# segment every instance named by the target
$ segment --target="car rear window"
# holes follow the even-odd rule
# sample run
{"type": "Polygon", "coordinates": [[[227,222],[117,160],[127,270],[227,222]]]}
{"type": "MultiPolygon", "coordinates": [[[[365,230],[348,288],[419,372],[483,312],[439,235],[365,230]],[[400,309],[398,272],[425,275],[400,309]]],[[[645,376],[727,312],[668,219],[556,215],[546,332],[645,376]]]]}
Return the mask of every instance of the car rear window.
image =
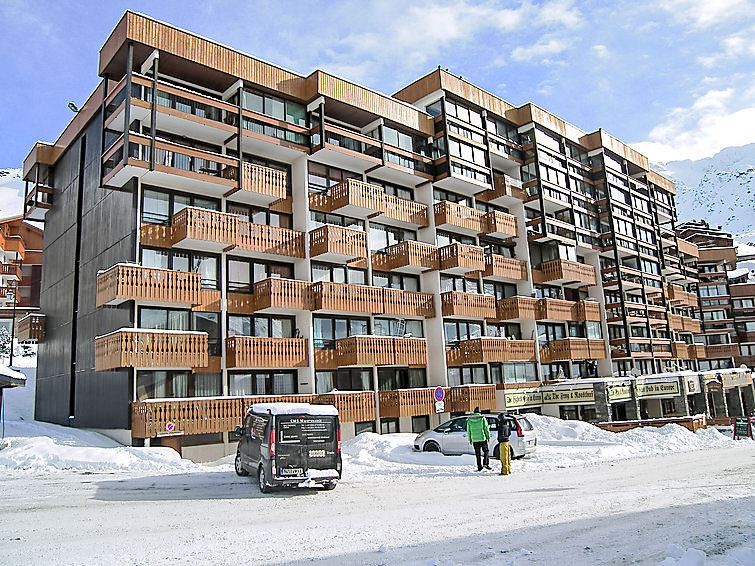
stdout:
{"type": "Polygon", "coordinates": [[[522,430],[527,430],[525,431],[533,430],[533,427],[531,423],[525,418],[518,418],[518,422],[520,423],[522,430]]]}
{"type": "Polygon", "coordinates": [[[336,422],[335,417],[331,416],[301,415],[283,415],[277,417],[278,441],[282,444],[320,444],[334,441],[335,437],[336,422]]]}

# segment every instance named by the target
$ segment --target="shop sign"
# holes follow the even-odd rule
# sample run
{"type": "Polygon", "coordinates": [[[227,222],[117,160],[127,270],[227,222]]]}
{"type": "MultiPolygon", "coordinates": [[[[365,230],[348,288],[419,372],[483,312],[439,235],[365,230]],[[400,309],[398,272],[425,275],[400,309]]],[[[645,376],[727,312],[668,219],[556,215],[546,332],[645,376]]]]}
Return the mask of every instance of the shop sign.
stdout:
{"type": "Polygon", "coordinates": [[[686,376],[685,381],[686,385],[688,394],[695,394],[700,393],[701,389],[700,388],[700,384],[698,376],[686,376]]]}
{"type": "Polygon", "coordinates": [[[505,405],[507,409],[537,406],[543,405],[543,395],[539,390],[533,389],[529,390],[521,390],[505,391],[505,405]]]}
{"type": "Polygon", "coordinates": [[[739,386],[747,386],[751,384],[751,378],[749,374],[750,373],[743,372],[739,373],[727,374],[722,374],[722,381],[723,387],[727,389],[739,386]]]}
{"type": "Polygon", "coordinates": [[[594,391],[591,387],[590,389],[577,389],[567,390],[545,391],[542,392],[542,400],[543,404],[565,404],[588,403],[594,403],[594,391]]]}
{"type": "Polygon", "coordinates": [[[608,385],[607,388],[607,393],[609,402],[613,402],[630,401],[632,398],[630,385],[608,385]]]}
{"type": "Polygon", "coordinates": [[[646,397],[673,396],[679,395],[679,384],[677,380],[665,382],[639,383],[636,384],[637,392],[637,396],[641,398],[646,397]]]}

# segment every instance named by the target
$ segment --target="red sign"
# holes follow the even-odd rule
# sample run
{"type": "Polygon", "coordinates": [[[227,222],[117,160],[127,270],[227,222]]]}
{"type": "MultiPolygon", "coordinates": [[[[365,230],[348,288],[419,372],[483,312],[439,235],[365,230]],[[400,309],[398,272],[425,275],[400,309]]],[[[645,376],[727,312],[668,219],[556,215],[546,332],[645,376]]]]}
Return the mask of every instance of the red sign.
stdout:
{"type": "Polygon", "coordinates": [[[441,387],[437,387],[434,391],[434,397],[435,401],[440,402],[444,400],[445,396],[445,392],[443,388],[441,387]]]}
{"type": "Polygon", "coordinates": [[[175,428],[174,422],[170,421],[166,423],[165,427],[167,432],[173,432],[175,428]]]}

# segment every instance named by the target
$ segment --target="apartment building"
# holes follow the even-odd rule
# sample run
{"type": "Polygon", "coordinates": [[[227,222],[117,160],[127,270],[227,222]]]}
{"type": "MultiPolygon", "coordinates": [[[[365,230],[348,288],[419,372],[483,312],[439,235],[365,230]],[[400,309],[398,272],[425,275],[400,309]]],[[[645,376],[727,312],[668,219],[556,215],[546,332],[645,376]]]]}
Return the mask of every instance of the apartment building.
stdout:
{"type": "MultiPolygon", "coordinates": [[[[517,107],[439,68],[390,97],[317,70],[305,77],[138,14],[127,11],[99,52],[100,83],[55,144],[37,143],[24,163],[28,216],[45,221],[42,299],[46,337],[40,348],[36,418],[103,430],[122,439],[170,445],[195,458],[234,450],[227,435],[252,401],[273,399],[331,403],[339,407],[345,438],[364,431],[417,433],[453,413],[474,409],[535,410],[568,418],[602,420],[683,414],[708,406],[697,373],[706,348],[698,345],[697,246],[675,234],[674,184],[650,169],[646,158],[601,130],[589,134],[531,104],[517,107]],[[435,387],[445,390],[443,405],[435,405],[435,387]]],[[[752,392],[752,376],[743,373],[739,380],[752,392]]]]}

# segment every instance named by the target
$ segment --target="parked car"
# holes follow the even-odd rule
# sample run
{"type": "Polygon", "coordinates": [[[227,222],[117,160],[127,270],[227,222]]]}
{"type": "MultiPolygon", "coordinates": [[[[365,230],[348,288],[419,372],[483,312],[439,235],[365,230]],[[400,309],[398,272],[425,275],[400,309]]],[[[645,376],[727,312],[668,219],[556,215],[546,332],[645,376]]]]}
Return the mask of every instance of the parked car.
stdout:
{"type": "Polygon", "coordinates": [[[256,477],[261,492],[267,493],[276,486],[289,486],[310,487],[318,485],[330,490],[335,488],[341,476],[342,465],[340,441],[340,427],[337,409],[331,405],[312,405],[304,403],[260,403],[250,407],[245,417],[243,426],[237,427],[235,433],[239,440],[235,462],[235,471],[240,476],[252,475],[256,477]]]}
{"type": "MultiPolygon", "coordinates": [[[[467,416],[459,416],[443,423],[433,429],[425,431],[416,437],[414,443],[414,450],[428,452],[440,452],[447,455],[474,454],[474,449],[467,439],[466,430],[467,416]]],[[[506,418],[512,421],[511,426],[510,447],[512,458],[521,458],[536,450],[537,440],[535,431],[528,419],[522,415],[507,415],[506,418]]],[[[491,433],[490,448],[492,456],[498,459],[497,425],[497,413],[485,414],[491,433]]]]}

